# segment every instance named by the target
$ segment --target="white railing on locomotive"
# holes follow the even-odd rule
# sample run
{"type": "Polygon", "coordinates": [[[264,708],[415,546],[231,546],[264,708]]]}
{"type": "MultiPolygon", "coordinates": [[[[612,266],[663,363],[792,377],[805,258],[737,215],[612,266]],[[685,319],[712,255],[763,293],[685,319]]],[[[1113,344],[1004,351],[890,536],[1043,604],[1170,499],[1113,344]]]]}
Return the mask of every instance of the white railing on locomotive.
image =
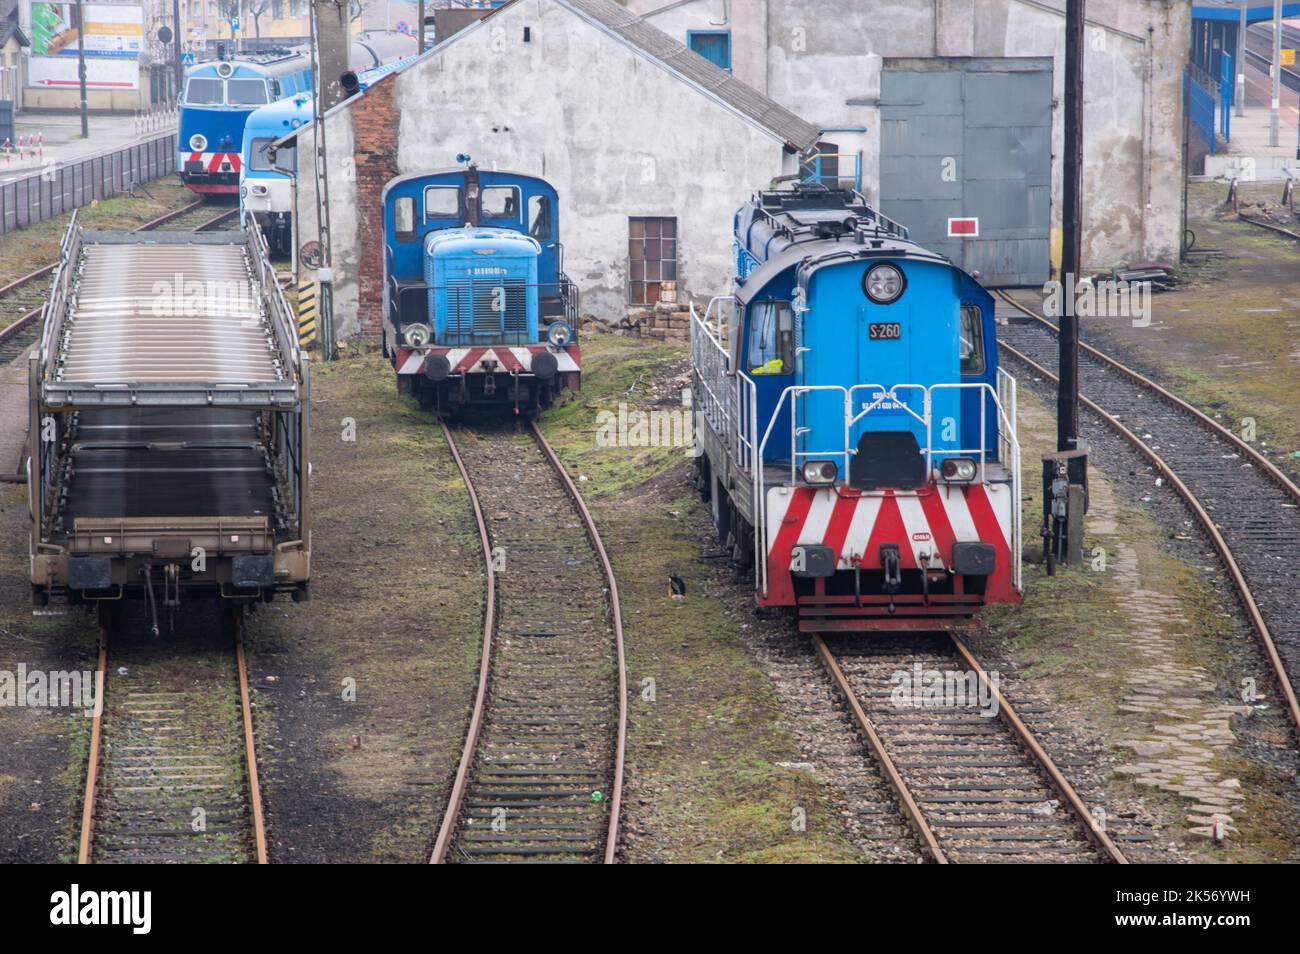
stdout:
{"type": "Polygon", "coordinates": [[[948,456],[972,456],[978,454],[981,471],[987,462],[989,453],[987,437],[987,409],[990,398],[997,412],[999,448],[1004,439],[1015,440],[1014,418],[1005,411],[998,391],[990,384],[983,382],[945,382],[927,386],[916,384],[898,384],[886,389],[879,385],[863,384],[853,386],[850,390],[850,403],[854,392],[870,389],[876,399],[853,415],[851,404],[846,413],[852,415],[846,421],[845,439],[847,444],[853,426],[873,411],[882,408],[893,410],[902,409],[925,428],[926,441],[922,451],[926,456],[927,472],[933,467],[933,458],[936,453],[948,456]],[[935,391],[955,391],[959,393],[968,390],[980,392],[979,447],[935,447],[933,437],[933,411],[935,391]],[[899,389],[921,392],[923,413],[918,415],[906,400],[900,400],[899,389]]]}
{"type": "MultiPolygon", "coordinates": [[[[785,388],[772,412],[755,456],[754,487],[755,541],[759,584],[765,596],[767,592],[766,555],[769,551],[766,493],[766,475],[761,465],[769,441],[787,398],[791,400],[791,457],[789,486],[798,485],[800,458],[820,459],[839,458],[843,460],[842,479],[847,480],[851,459],[857,452],[850,439],[853,426],[870,413],[892,403],[891,410],[903,409],[925,427],[927,475],[932,472],[934,454],[932,424],[933,392],[937,390],[980,390],[986,399],[991,398],[997,410],[1000,439],[1006,438],[1010,447],[1013,495],[1017,496],[1020,483],[1020,450],[1013,419],[1009,418],[996,390],[986,382],[944,383],[927,386],[916,384],[898,384],[889,388],[876,384],[860,384],[847,388],[837,385],[798,385],[785,388]],[[811,433],[812,429],[801,425],[795,412],[795,399],[809,393],[836,391],[843,395],[843,443],[840,449],[798,451],[798,438],[811,433]],[[923,413],[919,416],[898,394],[899,389],[922,391],[923,413]],[[854,393],[860,390],[870,390],[876,398],[855,415],[853,409],[854,393]]],[[[980,457],[979,481],[984,481],[987,456],[986,400],[981,400],[980,448],[941,448],[937,451],[947,456],[968,456],[978,453],[980,457]]],[[[1013,555],[1020,552],[1020,519],[1018,506],[1013,506],[1013,555]]],[[[1014,582],[1019,587],[1020,573],[1019,560],[1013,560],[1014,582]]]]}
{"type": "Polygon", "coordinates": [[[738,331],[739,313],[739,300],[734,294],[712,297],[702,317],[691,301],[693,362],[697,370],[696,376],[705,392],[706,403],[713,405],[704,409],[706,419],[725,439],[734,462],[748,474],[756,467],[757,426],[754,411],[756,404],[756,387],[752,379],[734,367],[734,332],[738,331]],[[729,320],[723,320],[723,307],[726,303],[733,306],[729,320]],[[702,364],[706,375],[698,373],[702,364]]]}
{"type": "Polygon", "coordinates": [[[726,439],[730,432],[730,414],[722,395],[726,394],[729,363],[726,348],[701,318],[692,302],[690,306],[692,321],[692,361],[694,381],[697,387],[693,402],[695,410],[715,431],[726,439]]]}

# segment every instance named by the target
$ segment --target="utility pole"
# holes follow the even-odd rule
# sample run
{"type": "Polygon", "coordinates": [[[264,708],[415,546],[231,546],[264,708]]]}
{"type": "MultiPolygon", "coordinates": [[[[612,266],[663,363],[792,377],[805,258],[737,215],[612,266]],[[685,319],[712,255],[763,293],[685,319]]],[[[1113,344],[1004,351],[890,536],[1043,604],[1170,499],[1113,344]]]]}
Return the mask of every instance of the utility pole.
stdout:
{"type": "Polygon", "coordinates": [[[1241,6],[1240,19],[1234,63],[1236,76],[1236,115],[1242,118],[1245,114],[1245,49],[1246,35],[1248,28],[1248,10],[1249,0],[1241,0],[1241,6]]]}
{"type": "Polygon", "coordinates": [[[425,47],[425,28],[426,6],[426,0],[419,0],[418,7],[418,17],[419,21],[418,28],[418,41],[417,54],[423,54],[425,47]]]}
{"type": "Polygon", "coordinates": [[[179,0],[173,0],[175,67],[176,94],[177,98],[183,85],[184,68],[183,61],[182,27],[179,0]]]}
{"type": "Polygon", "coordinates": [[[1282,0],[1274,0],[1272,78],[1270,122],[1270,146],[1275,147],[1279,146],[1280,124],[1280,90],[1281,68],[1282,4],[1282,0]]]}
{"type": "Polygon", "coordinates": [[[86,24],[83,0],[77,0],[78,28],[77,38],[78,48],[78,75],[79,79],[81,138],[89,139],[88,119],[87,76],[85,57],[86,24]]]}
{"type": "Polygon", "coordinates": [[[324,112],[341,98],[341,85],[337,79],[348,66],[347,55],[349,39],[346,5],[328,0],[313,0],[311,10],[312,42],[311,50],[312,68],[316,94],[313,98],[313,161],[320,260],[317,270],[318,295],[317,300],[321,342],[325,360],[330,361],[335,357],[336,338],[333,319],[332,270],[328,176],[328,158],[325,136],[324,112]],[[337,41],[332,44],[325,36],[333,31],[342,34],[342,68],[338,67],[337,59],[339,52],[337,41]],[[332,88],[335,93],[333,101],[328,101],[328,91],[332,88]],[[327,66],[327,51],[333,59],[333,66],[327,66]]]}
{"type": "Polygon", "coordinates": [[[1063,236],[1061,271],[1064,305],[1059,321],[1058,451],[1076,450],[1078,443],[1078,379],[1079,355],[1077,317],[1075,313],[1076,291],[1081,263],[1082,205],[1081,196],[1083,158],[1083,65],[1085,30],[1085,0],[1067,0],[1064,105],[1064,147],[1062,225],[1063,236]]]}
{"type": "Polygon", "coordinates": [[[1060,274],[1063,304],[1059,316],[1059,359],[1057,451],[1043,457],[1044,524],[1043,537],[1045,563],[1050,575],[1058,562],[1077,565],[1083,560],[1083,519],[1087,505],[1087,453],[1079,440],[1078,419],[1079,387],[1079,353],[1078,318],[1076,313],[1078,280],[1081,265],[1083,137],[1083,65],[1085,30],[1085,0],[1066,0],[1066,18],[1062,230],[1063,236],[1060,274]]]}
{"type": "Polygon", "coordinates": [[[339,79],[350,67],[349,56],[351,40],[348,3],[344,0],[312,0],[313,32],[316,62],[313,67],[316,72],[315,84],[320,96],[321,113],[345,99],[345,94],[339,79]]]}

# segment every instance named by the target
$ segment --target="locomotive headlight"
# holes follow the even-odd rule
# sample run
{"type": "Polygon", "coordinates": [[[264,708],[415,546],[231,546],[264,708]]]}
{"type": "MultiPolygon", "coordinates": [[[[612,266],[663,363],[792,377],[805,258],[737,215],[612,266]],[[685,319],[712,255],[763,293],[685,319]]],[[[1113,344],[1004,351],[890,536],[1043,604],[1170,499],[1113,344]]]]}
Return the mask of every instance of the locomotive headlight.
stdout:
{"type": "Polygon", "coordinates": [[[252,186],[252,194],[256,196],[264,196],[268,194],[268,186],[260,184],[256,184],[252,186]]]}
{"type": "Polygon", "coordinates": [[[832,485],[838,477],[838,467],[834,461],[826,460],[811,460],[804,463],[802,469],[802,475],[805,483],[812,485],[832,485]]]}
{"type": "Polygon", "coordinates": [[[406,326],[403,330],[403,337],[408,347],[419,349],[428,345],[431,339],[431,332],[427,325],[416,323],[406,326]]]}
{"type": "Polygon", "coordinates": [[[208,144],[206,137],[201,134],[195,134],[190,137],[189,144],[192,152],[203,152],[206,148],[208,144]]]}
{"type": "Polygon", "coordinates": [[[889,304],[897,300],[903,292],[906,284],[903,274],[897,267],[889,264],[879,264],[869,269],[864,278],[864,290],[870,299],[879,304],[889,304]]]}
{"type": "Polygon", "coordinates": [[[975,479],[977,472],[977,464],[972,458],[952,457],[944,460],[941,465],[940,472],[944,480],[952,482],[969,482],[975,479]]]}
{"type": "Polygon", "coordinates": [[[547,340],[553,346],[559,348],[563,348],[572,342],[573,336],[572,328],[565,321],[555,321],[547,328],[547,340]]]}

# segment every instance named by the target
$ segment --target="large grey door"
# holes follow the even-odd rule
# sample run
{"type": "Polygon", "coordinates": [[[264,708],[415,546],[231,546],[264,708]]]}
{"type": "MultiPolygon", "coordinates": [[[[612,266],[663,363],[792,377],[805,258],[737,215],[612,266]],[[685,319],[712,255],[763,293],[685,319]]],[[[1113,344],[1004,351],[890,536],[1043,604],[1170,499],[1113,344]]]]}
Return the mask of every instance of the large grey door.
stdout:
{"type": "Polygon", "coordinates": [[[881,85],[881,151],[880,202],[882,212],[909,227],[913,240],[978,273],[988,286],[1040,285],[1050,278],[1052,63],[1050,58],[939,58],[935,59],[885,59],[881,85]],[[950,238],[949,219],[978,218],[978,237],[950,238]]]}

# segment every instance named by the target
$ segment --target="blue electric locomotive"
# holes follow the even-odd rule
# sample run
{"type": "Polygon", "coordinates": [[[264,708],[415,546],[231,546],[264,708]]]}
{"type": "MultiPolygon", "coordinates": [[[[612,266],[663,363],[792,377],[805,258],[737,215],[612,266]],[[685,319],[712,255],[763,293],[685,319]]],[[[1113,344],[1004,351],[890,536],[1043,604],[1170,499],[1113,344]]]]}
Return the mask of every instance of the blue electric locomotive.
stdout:
{"type": "Polygon", "coordinates": [[[976,280],[946,259],[910,242],[906,229],[879,214],[856,192],[803,184],[759,193],[736,215],[737,292],[715,300],[692,321],[693,389],[701,454],[697,459],[697,484],[713,510],[722,537],[739,563],[754,563],[758,603],[797,609],[802,632],[929,628],[970,618],[986,603],[1018,600],[1020,579],[1019,449],[1015,432],[1015,380],[999,367],[993,299],[976,280]]]}
{"type": "Polygon", "coordinates": [[[532,413],[550,403],[565,387],[576,391],[580,382],[580,352],[576,337],[579,294],[562,270],[557,191],[542,179],[513,172],[481,170],[472,164],[465,168],[397,177],[384,189],[384,352],[396,369],[399,392],[413,394],[424,406],[445,414],[470,405],[510,405],[518,413],[532,413]]]}

